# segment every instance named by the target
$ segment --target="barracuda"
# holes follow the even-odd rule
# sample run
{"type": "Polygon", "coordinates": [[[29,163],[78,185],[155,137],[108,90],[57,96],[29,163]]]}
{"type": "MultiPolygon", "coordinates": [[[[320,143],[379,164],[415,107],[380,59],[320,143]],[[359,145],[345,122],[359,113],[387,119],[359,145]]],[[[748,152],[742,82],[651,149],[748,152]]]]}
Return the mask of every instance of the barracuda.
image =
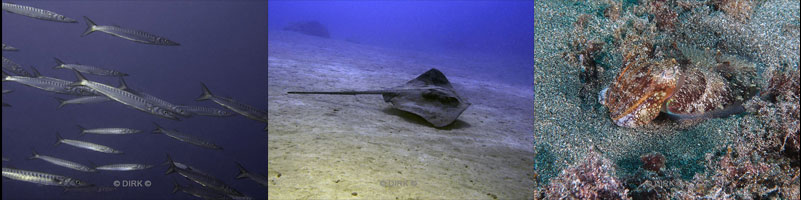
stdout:
{"type": "Polygon", "coordinates": [[[73,104],[81,104],[98,103],[110,101],[112,100],[105,96],[85,96],[87,97],[82,97],[71,99],[68,100],[56,97],[55,98],[59,103],[58,109],[59,108],[61,108],[66,105],[73,104]]]}
{"type": "Polygon", "coordinates": [[[2,3],[2,9],[5,11],[33,18],[50,21],[69,23],[77,23],[77,20],[58,14],[54,12],[34,7],[15,4],[9,3],[2,3]]]}
{"type": "Polygon", "coordinates": [[[111,165],[107,165],[96,167],[95,169],[99,170],[116,171],[130,171],[147,169],[152,167],[152,165],[136,164],[109,164],[111,165]]]}
{"type": "Polygon", "coordinates": [[[62,159],[44,155],[40,155],[35,151],[34,150],[33,155],[30,159],[40,159],[53,164],[64,167],[80,171],[89,172],[95,172],[96,170],[90,167],[74,162],[62,159]]]}
{"type": "Polygon", "coordinates": [[[43,185],[58,186],[67,187],[87,187],[92,185],[76,179],[64,176],[57,175],[40,172],[17,169],[11,168],[3,167],[2,175],[7,178],[20,181],[38,184],[43,185]]]}
{"type": "Polygon", "coordinates": [[[224,194],[218,193],[214,191],[208,190],[202,188],[189,186],[183,186],[179,185],[176,181],[173,181],[174,184],[173,193],[177,193],[175,192],[180,191],[202,199],[230,200],[233,200],[233,198],[228,196],[224,194]]]}
{"type": "Polygon", "coordinates": [[[114,26],[98,25],[88,18],[89,17],[84,16],[87,26],[88,26],[86,30],[81,36],[85,36],[95,31],[99,31],[118,37],[132,41],[140,43],[157,45],[172,46],[176,46],[181,45],[166,38],[149,33],[141,31],[114,26]]]}
{"type": "Polygon", "coordinates": [[[80,85],[89,87],[94,91],[96,91],[111,99],[139,110],[148,113],[168,119],[179,120],[173,113],[168,110],[162,108],[154,105],[143,98],[125,90],[124,83],[121,88],[117,88],[107,85],[87,80],[80,72],[73,70],[78,78],[78,80],[70,85],[80,85]]]}
{"type": "Polygon", "coordinates": [[[267,123],[267,113],[249,105],[237,102],[232,99],[223,97],[219,97],[212,94],[205,84],[201,83],[203,91],[202,95],[196,99],[196,101],[211,100],[220,105],[227,108],[248,118],[266,123],[267,123]]]}
{"type": "Polygon", "coordinates": [[[26,71],[18,64],[10,60],[3,56],[2,59],[2,68],[14,74],[21,76],[29,77],[33,77],[34,75],[26,71]]]}
{"type": "Polygon", "coordinates": [[[195,182],[203,186],[226,194],[236,196],[243,196],[243,194],[234,189],[227,185],[223,182],[213,177],[194,171],[182,169],[175,166],[170,156],[168,154],[168,162],[170,163],[170,167],[166,173],[167,174],[176,172],[182,176],[195,182]]]}
{"type": "Polygon", "coordinates": [[[79,125],[75,125],[81,130],[81,135],[84,135],[88,133],[91,134],[104,134],[109,135],[134,134],[143,132],[141,130],[126,128],[101,128],[87,129],[79,125]]]}
{"type": "Polygon", "coordinates": [[[20,76],[10,76],[3,71],[3,81],[11,81],[15,82],[31,87],[54,93],[73,95],[82,95],[80,96],[94,95],[91,91],[86,88],[80,87],[74,87],[70,86],[68,81],[47,77],[38,76],[34,77],[20,76]]]}
{"type": "Polygon", "coordinates": [[[60,134],[57,133],[57,141],[55,144],[57,145],[61,143],[67,144],[76,147],[90,150],[104,153],[115,154],[121,154],[124,152],[117,150],[116,150],[110,147],[93,143],[83,141],[67,139],[63,139],[60,134]]]}
{"type": "Polygon", "coordinates": [[[2,43],[2,51],[18,51],[18,49],[14,47],[7,45],[4,43],[2,43]]]}
{"type": "Polygon", "coordinates": [[[248,178],[264,186],[264,187],[268,187],[268,178],[260,174],[254,174],[247,171],[239,162],[236,163],[238,167],[240,172],[236,177],[236,179],[247,178],[248,178]]]}
{"type": "Polygon", "coordinates": [[[124,80],[125,79],[120,79],[121,87],[126,88],[125,90],[139,96],[143,98],[153,105],[166,109],[175,114],[180,115],[184,117],[191,117],[191,113],[176,105],[161,99],[149,94],[131,89],[124,80]]]}
{"type": "Polygon", "coordinates": [[[128,74],[113,70],[92,66],[76,64],[67,64],[57,58],[54,58],[57,63],[57,65],[52,68],[57,69],[69,69],[78,71],[84,73],[102,76],[128,76],[128,74]]]}
{"type": "Polygon", "coordinates": [[[155,127],[157,128],[152,132],[155,133],[161,133],[166,135],[177,140],[188,143],[198,146],[206,148],[218,150],[222,150],[222,148],[212,143],[184,134],[180,133],[180,132],[168,130],[161,127],[161,126],[154,122],[155,127]]]}
{"type": "Polygon", "coordinates": [[[220,117],[224,117],[233,116],[235,113],[220,109],[207,107],[197,106],[178,105],[180,106],[177,106],[181,109],[186,111],[194,115],[211,116],[220,117]]]}

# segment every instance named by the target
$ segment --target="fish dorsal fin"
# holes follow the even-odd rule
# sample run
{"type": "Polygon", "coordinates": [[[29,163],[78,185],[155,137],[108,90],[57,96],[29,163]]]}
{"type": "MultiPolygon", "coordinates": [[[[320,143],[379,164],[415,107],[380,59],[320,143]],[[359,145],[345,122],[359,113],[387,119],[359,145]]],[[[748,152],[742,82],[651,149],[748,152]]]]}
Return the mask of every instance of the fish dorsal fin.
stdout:
{"type": "Polygon", "coordinates": [[[436,69],[437,68],[433,68],[420,75],[416,78],[407,82],[406,85],[423,86],[432,85],[449,88],[453,88],[448,80],[443,73],[436,69]]]}
{"type": "Polygon", "coordinates": [[[30,67],[32,71],[34,76],[32,77],[42,77],[42,75],[40,73],[34,66],[30,66],[30,67]]]}
{"type": "Polygon", "coordinates": [[[124,79],[125,78],[120,77],[119,80],[119,84],[118,89],[119,89],[131,92],[132,91],[128,86],[124,79]]]}

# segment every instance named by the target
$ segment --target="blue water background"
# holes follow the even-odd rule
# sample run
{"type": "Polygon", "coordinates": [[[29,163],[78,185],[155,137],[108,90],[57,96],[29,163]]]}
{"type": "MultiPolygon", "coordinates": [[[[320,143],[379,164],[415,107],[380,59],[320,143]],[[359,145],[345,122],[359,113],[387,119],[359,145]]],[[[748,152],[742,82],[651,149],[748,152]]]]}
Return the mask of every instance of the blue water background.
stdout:
{"type": "MultiPolygon", "coordinates": [[[[229,97],[265,110],[267,106],[267,47],[267,3],[263,1],[20,1],[13,2],[49,10],[79,20],[81,23],[62,23],[39,20],[6,12],[2,12],[2,42],[18,48],[19,52],[2,52],[4,56],[25,67],[34,66],[44,75],[69,80],[77,80],[71,71],[51,69],[56,64],[52,57],[57,57],[66,62],[101,66],[131,74],[125,79],[131,88],[148,93],[174,103],[223,108],[210,101],[197,102],[192,100],[201,94],[200,82],[204,82],[215,94],[229,97]],[[180,46],[160,46],[141,44],[97,32],[81,38],[86,26],[81,16],[87,16],[100,25],[116,25],[152,33],[180,43],[180,46]]],[[[267,135],[263,130],[266,124],[238,116],[223,118],[196,116],[179,122],[160,118],[114,102],[84,105],[70,105],[58,110],[55,97],[69,98],[71,96],[57,95],[11,82],[3,82],[3,89],[12,89],[13,93],[3,95],[3,101],[14,107],[2,107],[2,156],[12,160],[3,162],[3,166],[51,173],[77,178],[103,187],[113,187],[114,180],[150,180],[151,187],[116,188],[111,191],[99,192],[73,191],[64,193],[61,188],[4,179],[2,185],[2,199],[184,199],[192,197],[180,192],[172,195],[173,179],[186,186],[191,183],[176,174],[164,175],[167,167],[162,164],[168,152],[177,161],[191,165],[215,176],[241,192],[255,199],[266,199],[266,188],[247,179],[235,180],[238,170],[234,162],[239,161],[251,172],[266,174],[267,135]],[[34,148],[39,153],[86,164],[140,163],[158,165],[150,169],[141,171],[87,173],[56,166],[41,160],[27,160],[34,148]],[[152,122],[210,141],[224,148],[220,151],[205,149],[175,140],[164,135],[148,133],[154,129],[152,122]],[[57,131],[67,139],[78,139],[106,145],[125,152],[122,156],[100,153],[64,145],[54,146],[57,131]],[[77,125],[88,127],[124,127],[145,130],[145,134],[116,136],[90,135],[79,137],[77,125]]],[[[88,79],[117,86],[117,79],[87,75],[88,79]]]]}
{"type": "Polygon", "coordinates": [[[503,77],[499,81],[515,85],[528,86],[533,85],[533,1],[269,1],[269,29],[280,30],[294,22],[311,20],[319,22],[328,28],[331,39],[356,42],[360,44],[422,52],[438,55],[447,55],[472,60],[491,60],[495,63],[504,63],[492,66],[490,70],[481,70],[481,73],[498,73],[497,77],[503,77]]]}

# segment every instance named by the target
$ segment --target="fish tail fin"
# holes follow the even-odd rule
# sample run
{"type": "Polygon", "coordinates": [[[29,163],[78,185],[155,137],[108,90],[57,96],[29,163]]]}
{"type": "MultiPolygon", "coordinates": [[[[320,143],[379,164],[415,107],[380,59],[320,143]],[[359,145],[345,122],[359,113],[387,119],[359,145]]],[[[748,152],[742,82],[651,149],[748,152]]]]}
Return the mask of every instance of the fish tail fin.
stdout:
{"type": "Polygon", "coordinates": [[[53,145],[57,145],[61,143],[63,139],[63,138],[58,131],[57,133],[56,131],[57,140],[55,144],[53,145]]]}
{"type": "Polygon", "coordinates": [[[173,179],[173,183],[174,187],[173,188],[172,193],[176,193],[177,191],[181,190],[181,186],[177,183],[177,181],[173,179]]]}
{"type": "Polygon", "coordinates": [[[34,150],[36,149],[32,149],[32,156],[27,159],[34,159],[38,157],[39,157],[39,155],[37,151],[34,150]]]}
{"type": "Polygon", "coordinates": [[[94,162],[87,160],[88,164],[90,168],[95,169],[97,168],[97,166],[94,162]]]}
{"type": "Polygon", "coordinates": [[[236,162],[237,165],[239,169],[239,173],[236,177],[236,179],[239,179],[247,177],[248,173],[248,171],[238,162],[236,162]]]}
{"type": "Polygon", "coordinates": [[[57,65],[52,68],[55,69],[63,68],[63,66],[65,63],[63,61],[56,57],[54,57],[55,62],[56,60],[57,65]]]}
{"type": "Polygon", "coordinates": [[[87,29],[86,30],[81,36],[82,37],[87,35],[97,30],[94,28],[97,26],[92,20],[85,16],[82,17],[85,19],[87,25],[87,29]]]}
{"type": "Polygon", "coordinates": [[[76,70],[73,70],[75,74],[78,79],[77,81],[69,85],[72,86],[77,86],[82,85],[83,82],[88,80],[86,78],[86,77],[81,74],[81,73],[76,70]]]}
{"type": "Polygon", "coordinates": [[[202,90],[203,90],[203,94],[196,99],[196,101],[208,100],[209,99],[212,97],[212,94],[205,84],[201,82],[202,90]]]}
{"type": "Polygon", "coordinates": [[[85,128],[80,125],[76,125],[77,127],[78,129],[79,127],[80,132],[80,136],[82,136],[86,134],[86,128],[85,128]]]}
{"type": "Polygon", "coordinates": [[[66,100],[58,97],[54,97],[59,103],[58,108],[62,108],[62,107],[67,104],[65,104],[66,100]]]}
{"type": "Polygon", "coordinates": [[[170,165],[168,169],[165,174],[169,174],[175,172],[176,168],[175,170],[176,167],[170,155],[168,153],[167,156],[167,162],[166,160],[165,164],[169,164],[170,165]]]}
{"type": "MultiPolygon", "coordinates": [[[[163,129],[160,125],[155,122],[152,123],[156,126],[156,129],[153,130],[152,133],[163,133],[163,129]]],[[[168,157],[169,159],[169,154],[168,157]]]]}

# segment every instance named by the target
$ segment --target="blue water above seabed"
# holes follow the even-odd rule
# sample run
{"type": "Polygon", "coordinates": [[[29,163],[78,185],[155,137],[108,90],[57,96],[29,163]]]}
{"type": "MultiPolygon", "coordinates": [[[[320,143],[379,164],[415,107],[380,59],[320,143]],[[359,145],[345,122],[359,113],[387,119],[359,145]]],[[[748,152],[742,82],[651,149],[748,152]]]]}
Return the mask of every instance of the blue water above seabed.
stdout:
{"type": "MultiPolygon", "coordinates": [[[[3,52],[3,56],[25,67],[34,66],[44,75],[69,80],[76,80],[72,71],[52,68],[56,64],[52,57],[57,57],[66,62],[106,67],[130,74],[125,80],[131,88],[148,93],[174,103],[223,108],[210,101],[197,102],[193,99],[201,94],[200,82],[204,82],[217,95],[230,97],[244,103],[267,110],[266,1],[122,1],[118,2],[98,1],[21,1],[13,2],[53,11],[71,18],[78,19],[81,23],[61,23],[40,20],[6,12],[2,12],[2,41],[21,50],[14,52],[3,52]],[[137,43],[99,32],[80,37],[86,28],[81,16],[87,16],[100,25],[116,25],[159,35],[181,44],[180,46],[158,46],[137,43]]],[[[14,106],[2,108],[2,156],[12,160],[3,162],[3,166],[69,176],[100,186],[115,188],[110,191],[98,192],[75,191],[65,192],[60,188],[4,179],[2,185],[2,199],[183,199],[192,197],[180,192],[172,195],[173,179],[181,184],[199,186],[175,174],[163,175],[168,166],[162,165],[168,152],[176,161],[196,167],[220,179],[239,191],[255,199],[266,199],[266,188],[250,180],[234,180],[238,172],[235,161],[242,163],[250,172],[266,174],[267,135],[263,130],[265,124],[238,115],[224,118],[196,116],[179,122],[160,118],[114,102],[84,105],[68,105],[61,109],[56,108],[58,104],[54,97],[69,98],[10,82],[3,82],[3,89],[15,90],[3,96],[3,102],[14,106]],[[143,163],[157,166],[143,171],[85,173],[57,166],[41,160],[27,160],[33,149],[42,154],[87,164],[143,163]],[[220,151],[205,149],[175,140],[164,135],[148,133],[155,128],[152,122],[210,141],[224,148],[220,151]],[[106,145],[125,152],[122,156],[98,153],[62,144],[54,147],[57,131],[66,139],[78,139],[106,145]],[[132,135],[86,135],[80,138],[78,125],[90,128],[109,127],[139,128],[147,133],[132,135]],[[114,180],[148,180],[153,184],[149,187],[113,187],[114,180]]],[[[88,79],[116,86],[118,81],[114,78],[87,75],[88,79]]]]}
{"type": "MultiPolygon", "coordinates": [[[[433,55],[451,55],[467,60],[491,61],[483,66],[492,70],[466,69],[475,73],[490,73],[504,83],[529,87],[533,82],[533,5],[533,1],[270,1],[268,10],[269,30],[279,30],[294,23],[304,21],[317,21],[328,29],[332,40],[350,41],[360,44],[429,53],[433,55]]],[[[458,66],[462,68],[467,68],[472,66],[458,66]]]]}

